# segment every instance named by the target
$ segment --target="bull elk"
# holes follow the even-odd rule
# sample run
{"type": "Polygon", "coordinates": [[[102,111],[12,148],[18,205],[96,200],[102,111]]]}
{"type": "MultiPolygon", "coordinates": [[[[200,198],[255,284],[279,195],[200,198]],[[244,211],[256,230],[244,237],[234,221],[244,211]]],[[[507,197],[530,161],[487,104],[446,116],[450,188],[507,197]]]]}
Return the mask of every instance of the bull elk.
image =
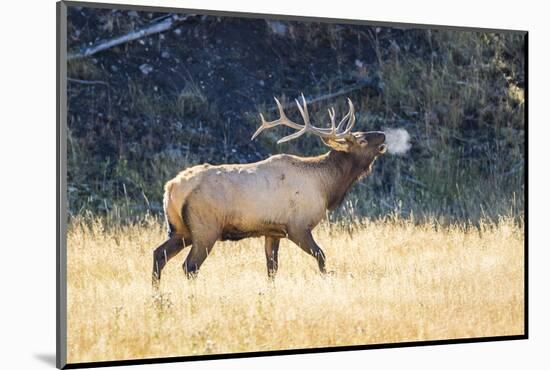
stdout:
{"type": "Polygon", "coordinates": [[[314,157],[305,157],[283,154],[275,155],[256,163],[216,165],[203,164],[186,169],[166,183],[163,202],[169,238],[155,250],[153,256],[153,284],[159,284],[162,270],[166,263],[186,246],[192,246],[183,266],[183,270],[188,277],[194,276],[218,240],[238,240],[250,237],[265,237],[265,250],[268,276],[273,277],[278,269],[278,251],[280,238],[288,238],[304,251],[316,259],[320,272],[325,273],[325,254],[313,238],[312,231],[324,217],[327,211],[337,207],[356,180],[370,172],[375,159],[386,151],[385,136],[384,132],[352,132],[355,122],[355,113],[353,103],[348,99],[349,111],[336,125],[334,108],[328,109],[331,127],[321,128],[311,124],[305,98],[302,94],[303,104],[295,100],[305,124],[295,123],[287,117],[280,102],[275,98],[279,112],[280,118],[268,123],[260,113],[261,125],[253,135],[252,140],[264,130],[283,125],[298,131],[278,140],[278,144],[295,139],[308,132],[318,136],[330,149],[327,153],[314,157]]]}

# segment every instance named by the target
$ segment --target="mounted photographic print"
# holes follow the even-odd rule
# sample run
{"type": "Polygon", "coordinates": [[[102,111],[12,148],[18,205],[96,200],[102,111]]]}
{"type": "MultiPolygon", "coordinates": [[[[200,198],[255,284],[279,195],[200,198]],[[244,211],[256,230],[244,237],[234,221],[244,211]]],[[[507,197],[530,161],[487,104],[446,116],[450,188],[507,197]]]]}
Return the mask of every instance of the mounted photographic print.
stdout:
{"type": "Polygon", "coordinates": [[[527,338],[526,148],[527,144],[527,32],[273,15],[74,2],[58,2],[58,145],[57,366],[68,368],[456,343],[527,338]]]}

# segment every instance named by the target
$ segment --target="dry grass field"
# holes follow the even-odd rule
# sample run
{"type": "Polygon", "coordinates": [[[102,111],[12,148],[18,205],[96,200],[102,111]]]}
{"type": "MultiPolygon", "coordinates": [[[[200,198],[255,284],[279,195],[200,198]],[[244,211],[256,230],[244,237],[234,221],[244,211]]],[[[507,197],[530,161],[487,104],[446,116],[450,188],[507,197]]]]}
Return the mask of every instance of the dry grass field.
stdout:
{"type": "Polygon", "coordinates": [[[250,239],[237,242],[219,242],[203,266],[197,279],[190,281],[185,278],[181,266],[188,249],[169,262],[164,271],[159,293],[151,288],[152,251],[165,237],[164,229],[155,219],[141,225],[105,228],[101,222],[71,222],[68,236],[68,362],[81,362],[319,347],[523,334],[524,280],[523,227],[509,219],[473,226],[440,226],[435,223],[415,224],[410,221],[389,219],[350,226],[323,224],[313,233],[327,255],[327,266],[334,274],[322,277],[318,272],[316,262],[289,241],[281,242],[279,274],[273,282],[267,278],[262,239],[250,239]]]}

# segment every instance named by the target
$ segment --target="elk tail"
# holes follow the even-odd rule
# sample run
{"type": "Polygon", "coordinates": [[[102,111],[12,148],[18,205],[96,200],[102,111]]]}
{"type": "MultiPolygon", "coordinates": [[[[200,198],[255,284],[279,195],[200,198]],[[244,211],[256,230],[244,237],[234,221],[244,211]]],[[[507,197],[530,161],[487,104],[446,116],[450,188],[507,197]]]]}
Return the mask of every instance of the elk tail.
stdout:
{"type": "Polygon", "coordinates": [[[168,235],[169,238],[172,238],[173,236],[180,235],[184,236],[189,235],[188,229],[184,222],[181,214],[178,210],[173,197],[173,188],[175,184],[170,181],[166,183],[164,190],[163,205],[168,235]]]}

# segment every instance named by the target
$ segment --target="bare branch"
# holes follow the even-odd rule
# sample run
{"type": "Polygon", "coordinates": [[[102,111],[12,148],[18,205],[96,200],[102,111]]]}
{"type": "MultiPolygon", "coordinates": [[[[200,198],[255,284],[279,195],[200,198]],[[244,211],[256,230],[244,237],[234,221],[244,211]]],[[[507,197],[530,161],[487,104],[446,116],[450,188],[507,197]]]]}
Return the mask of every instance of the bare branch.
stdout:
{"type": "Polygon", "coordinates": [[[82,47],[80,51],[68,53],[67,58],[68,61],[75,59],[88,57],[99,52],[113,47],[122,44],[168,30],[178,23],[190,17],[192,15],[179,16],[175,14],[171,14],[160,21],[133,31],[121,36],[116,37],[108,40],[102,40],[88,47],[82,47]]]}
{"type": "Polygon", "coordinates": [[[99,84],[107,86],[109,86],[109,84],[107,82],[99,80],[84,80],[71,78],[67,78],[67,81],[81,84],[90,85],[95,85],[99,84]]]}
{"type": "MultiPolygon", "coordinates": [[[[306,98],[309,104],[314,104],[322,101],[349,94],[351,92],[365,88],[370,87],[377,90],[381,90],[382,87],[378,78],[374,77],[375,78],[364,78],[355,83],[345,87],[333,93],[312,97],[306,98]]],[[[291,105],[290,101],[282,106],[285,109],[289,108],[291,105]]],[[[267,110],[270,112],[277,110],[277,107],[273,107],[267,110]]]]}

